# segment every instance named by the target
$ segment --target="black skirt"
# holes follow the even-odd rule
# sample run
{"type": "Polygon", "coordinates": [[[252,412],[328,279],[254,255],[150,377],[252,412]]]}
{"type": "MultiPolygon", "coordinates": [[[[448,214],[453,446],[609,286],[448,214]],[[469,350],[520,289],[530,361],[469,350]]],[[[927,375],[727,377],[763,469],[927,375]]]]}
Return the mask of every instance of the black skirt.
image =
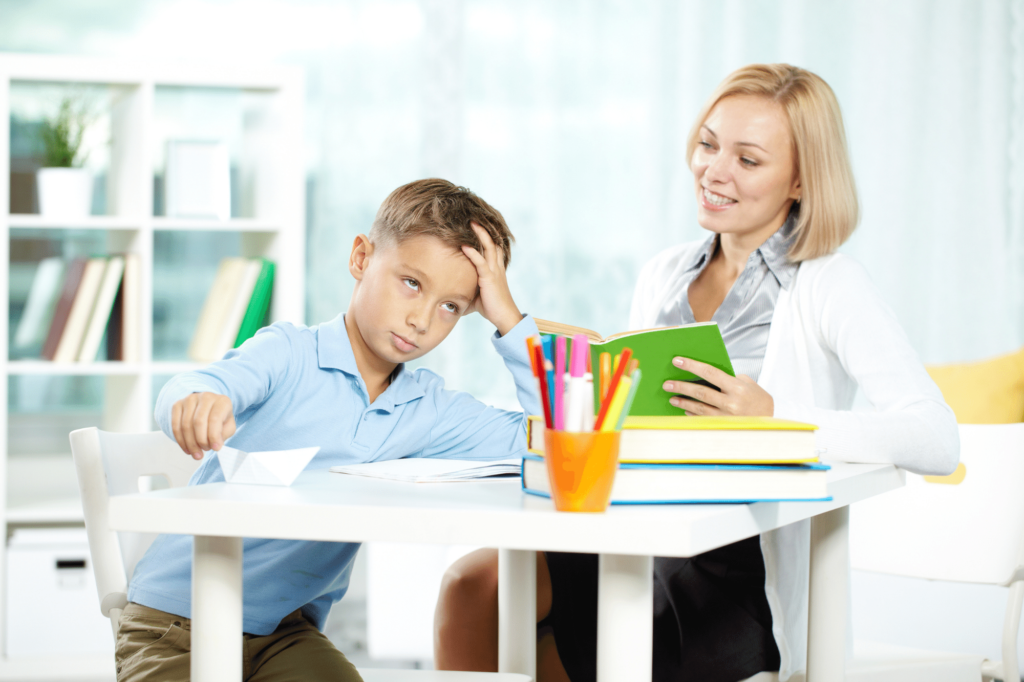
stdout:
{"type": "MultiPolygon", "coordinates": [[[[772,632],[772,619],[764,590],[765,572],[759,538],[755,537],[687,559],[655,557],[654,562],[654,585],[653,682],[736,682],[762,671],[778,671],[780,658],[772,632]]],[[[596,682],[598,555],[547,552],[546,556],[551,579],[553,596],[551,612],[542,624],[551,627],[560,658],[572,682],[596,682]]]]}

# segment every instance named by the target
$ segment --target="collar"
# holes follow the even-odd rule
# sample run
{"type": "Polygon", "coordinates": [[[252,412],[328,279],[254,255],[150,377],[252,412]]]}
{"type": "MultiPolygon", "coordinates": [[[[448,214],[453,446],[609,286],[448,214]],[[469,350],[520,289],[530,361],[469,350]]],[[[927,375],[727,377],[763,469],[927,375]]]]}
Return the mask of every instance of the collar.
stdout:
{"type": "MultiPolygon", "coordinates": [[[[319,367],[323,369],[337,369],[358,380],[365,392],[365,384],[357,366],[342,313],[330,321],[319,325],[317,335],[317,354],[319,367]]],[[[373,404],[374,408],[390,411],[397,405],[423,397],[425,394],[412,372],[407,370],[403,362],[396,367],[389,386],[373,404]]]]}
{"type": "Polygon", "coordinates": [[[788,251],[792,244],[793,232],[799,216],[799,205],[795,204],[787,218],[786,222],[759,247],[757,251],[782,288],[787,290],[799,266],[788,259],[788,251]]]}

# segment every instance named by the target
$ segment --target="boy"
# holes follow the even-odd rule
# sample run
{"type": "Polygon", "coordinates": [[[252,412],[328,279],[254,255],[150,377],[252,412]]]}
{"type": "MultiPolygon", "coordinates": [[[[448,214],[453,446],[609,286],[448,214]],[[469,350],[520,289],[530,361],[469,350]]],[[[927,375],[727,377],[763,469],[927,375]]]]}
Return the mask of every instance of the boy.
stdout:
{"type": "MultiPolygon", "coordinates": [[[[521,405],[528,415],[539,411],[524,340],[537,332],[536,324],[516,308],[505,278],[512,237],[500,213],[469,191],[441,179],[412,182],[392,192],[380,207],[369,234],[356,237],[348,267],[356,282],[347,312],[317,327],[305,328],[286,323],[273,324],[208,368],[176,376],[161,390],[155,412],[162,429],[196,460],[226,443],[243,450],[273,450],[317,445],[322,448],[307,468],[323,469],[334,465],[414,456],[491,459],[520,456],[525,452],[525,415],[484,406],[465,393],[444,390],[443,380],[428,370],[406,371],[404,363],[427,353],[445,339],[461,316],[478,311],[498,328],[493,342],[513,376],[521,405]]],[[[331,605],[344,595],[358,544],[245,539],[243,563],[243,673],[245,680],[361,680],[355,669],[321,632],[331,605]]],[[[119,681],[189,679],[191,536],[160,535],[136,568],[119,626],[116,654],[119,681]]],[[[225,480],[216,458],[207,458],[189,484],[225,480]]]]}

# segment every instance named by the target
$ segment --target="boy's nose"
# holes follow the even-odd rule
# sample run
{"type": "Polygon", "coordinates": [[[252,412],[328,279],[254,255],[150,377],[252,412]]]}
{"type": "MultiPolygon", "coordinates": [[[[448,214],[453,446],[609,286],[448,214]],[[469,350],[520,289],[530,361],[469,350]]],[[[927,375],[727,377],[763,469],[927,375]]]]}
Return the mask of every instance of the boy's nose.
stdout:
{"type": "Polygon", "coordinates": [[[407,323],[417,332],[423,333],[429,327],[430,315],[430,307],[425,305],[419,305],[412,308],[409,312],[407,318],[407,323]]]}

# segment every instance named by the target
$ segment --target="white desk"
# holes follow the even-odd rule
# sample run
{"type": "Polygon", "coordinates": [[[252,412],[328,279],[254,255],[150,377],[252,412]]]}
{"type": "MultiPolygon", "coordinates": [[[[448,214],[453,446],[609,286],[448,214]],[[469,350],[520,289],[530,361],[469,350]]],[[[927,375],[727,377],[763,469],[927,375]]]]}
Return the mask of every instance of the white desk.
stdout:
{"type": "Polygon", "coordinates": [[[613,507],[605,514],[556,513],[550,500],[522,494],[518,480],[439,484],[405,484],[313,471],[303,473],[289,489],[219,483],[111,498],[110,525],[116,530],[194,535],[192,677],[195,682],[241,680],[242,580],[242,537],[364,542],[371,541],[476,545],[500,547],[500,670],[534,675],[535,635],[535,550],[600,553],[598,682],[650,679],[652,630],[652,556],[691,556],[813,516],[812,527],[808,682],[837,682],[844,677],[848,589],[848,504],[903,486],[903,474],[893,466],[838,464],[828,473],[832,502],[613,507]]]}

